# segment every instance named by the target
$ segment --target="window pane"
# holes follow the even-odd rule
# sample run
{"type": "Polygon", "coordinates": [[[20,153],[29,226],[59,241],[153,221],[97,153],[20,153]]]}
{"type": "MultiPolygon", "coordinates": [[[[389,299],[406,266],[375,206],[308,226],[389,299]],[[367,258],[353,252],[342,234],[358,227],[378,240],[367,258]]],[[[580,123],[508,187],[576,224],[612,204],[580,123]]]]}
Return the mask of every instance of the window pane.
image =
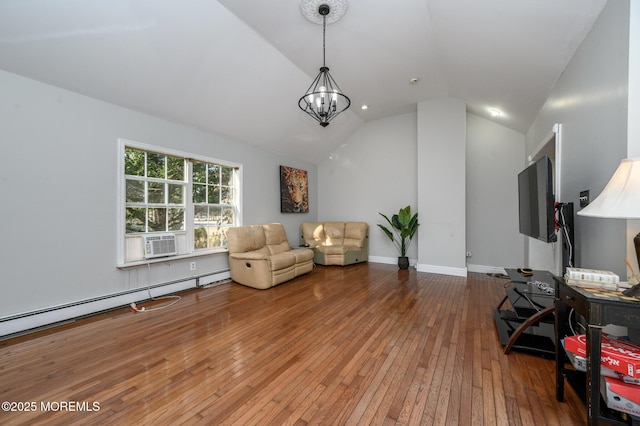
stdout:
{"type": "Polygon", "coordinates": [[[221,222],[222,224],[233,225],[234,223],[234,209],[231,207],[224,207],[222,211],[222,215],[221,222]]]}
{"type": "Polygon", "coordinates": [[[209,222],[212,224],[219,224],[221,219],[221,208],[219,207],[210,207],[209,210],[209,222]]]}
{"type": "Polygon", "coordinates": [[[232,189],[229,187],[223,187],[225,186],[221,187],[221,204],[231,204],[232,200],[232,189]]]}
{"type": "Polygon", "coordinates": [[[228,167],[221,167],[221,171],[222,175],[221,183],[222,185],[231,186],[233,181],[233,170],[235,169],[228,167]]]}
{"type": "Polygon", "coordinates": [[[216,228],[215,229],[215,240],[214,238],[215,247],[225,247],[227,243],[227,234],[229,227],[218,227],[216,228]]]}
{"type": "Polygon", "coordinates": [[[185,181],[185,160],[181,158],[167,156],[167,179],[185,181]]]}
{"type": "Polygon", "coordinates": [[[207,217],[208,207],[206,206],[194,206],[194,221],[196,225],[207,224],[208,222],[207,217]]]}
{"type": "Polygon", "coordinates": [[[140,176],[144,176],[145,159],[145,155],[143,151],[138,150],[129,148],[125,148],[125,174],[128,175],[140,176]]]}
{"type": "Polygon", "coordinates": [[[184,223],[185,214],[185,210],[182,208],[168,208],[168,229],[171,231],[179,231],[185,229],[184,223]]]}
{"type": "Polygon", "coordinates": [[[144,186],[144,181],[130,180],[126,180],[126,202],[131,203],[144,203],[144,193],[145,195],[144,186]]]}
{"type": "Polygon", "coordinates": [[[213,164],[208,164],[208,182],[210,185],[213,184],[219,184],[220,180],[220,166],[213,164]]]}
{"type": "Polygon", "coordinates": [[[148,232],[159,232],[166,231],[167,208],[148,208],[148,232]]]}
{"type": "Polygon", "coordinates": [[[148,203],[163,204],[165,203],[165,195],[164,197],[165,184],[156,182],[148,182],[148,203]]]}
{"type": "Polygon", "coordinates": [[[145,216],[146,208],[133,208],[129,207],[131,208],[126,208],[126,233],[145,232],[145,216]]]}
{"type": "Polygon", "coordinates": [[[219,231],[220,244],[219,245],[223,247],[225,247],[227,244],[227,236],[229,228],[230,227],[221,227],[219,231]]]}
{"type": "Polygon", "coordinates": [[[193,182],[204,183],[206,183],[206,164],[201,162],[195,162],[194,160],[193,165],[193,169],[192,176],[193,182]]]}
{"type": "Polygon", "coordinates": [[[165,177],[165,156],[162,154],[147,152],[147,177],[159,178],[164,179],[165,177]]]}
{"type": "Polygon", "coordinates": [[[207,248],[207,233],[206,228],[202,227],[199,227],[194,229],[194,249],[200,249],[207,248]]]}
{"type": "Polygon", "coordinates": [[[168,199],[169,204],[177,204],[184,205],[184,185],[168,184],[169,192],[169,201],[168,199]]]}
{"type": "Polygon", "coordinates": [[[193,194],[192,199],[193,203],[202,203],[206,202],[206,185],[196,184],[194,182],[193,187],[193,194]]]}
{"type": "Polygon", "coordinates": [[[220,202],[220,198],[219,187],[217,186],[210,186],[209,184],[208,189],[208,197],[207,202],[211,204],[219,204],[220,202]]]}
{"type": "Polygon", "coordinates": [[[220,247],[226,244],[226,228],[216,227],[209,227],[208,230],[208,236],[209,248],[216,247],[220,247]]]}

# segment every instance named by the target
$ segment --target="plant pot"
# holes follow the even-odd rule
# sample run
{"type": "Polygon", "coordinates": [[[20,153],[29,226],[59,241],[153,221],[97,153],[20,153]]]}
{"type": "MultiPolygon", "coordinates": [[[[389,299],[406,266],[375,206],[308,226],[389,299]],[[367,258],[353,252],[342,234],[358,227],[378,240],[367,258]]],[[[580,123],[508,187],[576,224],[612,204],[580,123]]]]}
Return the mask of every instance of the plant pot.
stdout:
{"type": "Polygon", "coordinates": [[[409,265],[409,261],[408,257],[398,257],[398,267],[401,269],[408,269],[409,265]]]}

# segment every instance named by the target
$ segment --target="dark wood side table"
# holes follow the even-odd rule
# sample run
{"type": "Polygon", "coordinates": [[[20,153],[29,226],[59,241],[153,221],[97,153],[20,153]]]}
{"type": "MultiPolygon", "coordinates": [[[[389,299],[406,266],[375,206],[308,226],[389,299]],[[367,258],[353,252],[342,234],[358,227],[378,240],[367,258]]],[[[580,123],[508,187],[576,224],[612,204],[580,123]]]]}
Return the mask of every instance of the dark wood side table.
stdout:
{"type": "MultiPolygon", "coordinates": [[[[564,377],[572,385],[571,371],[565,369],[567,358],[560,341],[566,336],[571,334],[569,327],[569,314],[571,307],[587,321],[586,341],[588,357],[586,376],[586,390],[585,401],[588,412],[588,425],[596,425],[603,421],[615,424],[627,424],[610,412],[601,409],[600,398],[600,349],[602,341],[602,328],[609,324],[636,328],[640,327],[640,300],[626,297],[616,292],[589,290],[568,285],[562,278],[554,277],[556,299],[555,303],[556,313],[555,319],[556,347],[556,398],[559,402],[564,400],[564,377]]],[[[582,390],[573,385],[577,393],[581,394],[582,390]]]]}

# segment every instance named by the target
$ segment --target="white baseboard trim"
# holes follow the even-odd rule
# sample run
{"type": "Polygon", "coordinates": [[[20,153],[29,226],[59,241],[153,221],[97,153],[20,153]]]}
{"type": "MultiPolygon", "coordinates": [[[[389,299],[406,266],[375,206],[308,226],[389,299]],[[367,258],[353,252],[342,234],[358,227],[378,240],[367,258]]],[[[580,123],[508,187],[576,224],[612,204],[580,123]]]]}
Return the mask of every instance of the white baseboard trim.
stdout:
{"type": "Polygon", "coordinates": [[[455,276],[466,277],[467,275],[467,268],[458,268],[442,266],[421,264],[417,264],[416,268],[418,272],[423,272],[439,274],[455,276]]]}
{"type": "Polygon", "coordinates": [[[230,280],[231,278],[229,271],[226,271],[218,273],[201,277],[198,280],[198,286],[201,287],[217,285],[230,280]]]}
{"type": "MultiPolygon", "coordinates": [[[[467,275],[467,269],[463,268],[454,268],[441,266],[418,264],[417,259],[410,259],[410,266],[413,266],[419,272],[423,272],[466,277],[467,275]]],[[[397,258],[384,257],[374,256],[369,256],[369,262],[377,263],[390,264],[397,265],[397,258]]]]}
{"type": "MultiPolygon", "coordinates": [[[[134,302],[149,299],[148,289],[146,287],[124,292],[95,298],[23,313],[0,318],[0,341],[4,337],[55,324],[98,313],[107,310],[127,306],[134,302]]],[[[151,296],[157,297],[210,284],[230,278],[230,273],[226,271],[197,278],[192,278],[181,281],[151,287],[151,296]]]]}
{"type": "Polygon", "coordinates": [[[506,274],[506,272],[504,268],[492,266],[480,265],[469,264],[468,263],[467,268],[469,272],[484,273],[491,273],[506,274]]]}
{"type": "MultiPolygon", "coordinates": [[[[373,256],[369,256],[368,261],[373,263],[377,263],[388,264],[397,265],[398,263],[398,258],[388,257],[373,256]]],[[[417,259],[409,259],[409,262],[410,266],[414,266],[414,268],[417,263],[417,259]]]]}

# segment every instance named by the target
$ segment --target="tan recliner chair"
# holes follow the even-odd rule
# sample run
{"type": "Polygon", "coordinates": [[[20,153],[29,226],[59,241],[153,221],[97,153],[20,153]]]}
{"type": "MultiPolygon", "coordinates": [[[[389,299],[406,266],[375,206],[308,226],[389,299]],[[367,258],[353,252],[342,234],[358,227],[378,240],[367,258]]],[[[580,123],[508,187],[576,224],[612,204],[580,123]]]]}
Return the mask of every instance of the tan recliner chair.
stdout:
{"type": "Polygon", "coordinates": [[[228,232],[227,243],[230,271],[232,280],[240,284],[259,289],[266,289],[282,283],[309,272],[313,269],[313,251],[306,248],[291,249],[283,226],[278,223],[260,225],[250,225],[230,228],[228,232]]]}

